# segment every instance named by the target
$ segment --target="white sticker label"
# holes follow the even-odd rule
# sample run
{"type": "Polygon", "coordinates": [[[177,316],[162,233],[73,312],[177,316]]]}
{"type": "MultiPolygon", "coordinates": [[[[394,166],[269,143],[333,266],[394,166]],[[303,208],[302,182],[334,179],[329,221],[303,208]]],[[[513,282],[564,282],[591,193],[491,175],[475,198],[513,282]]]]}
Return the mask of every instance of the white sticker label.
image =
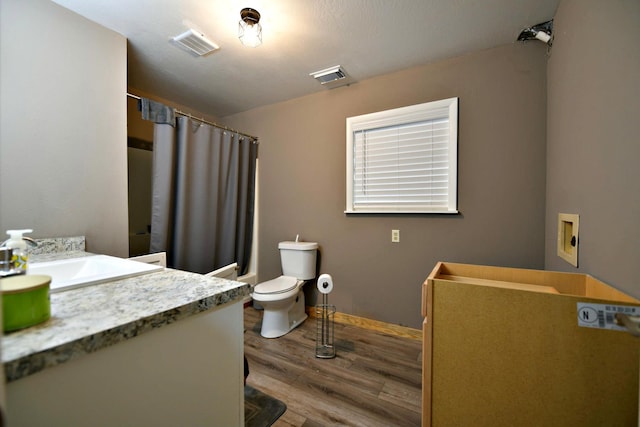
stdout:
{"type": "Polygon", "coordinates": [[[626,328],[615,321],[615,313],[623,313],[630,316],[640,316],[640,307],[634,306],[627,306],[607,304],[583,303],[577,302],[578,322],[578,326],[585,327],[614,330],[626,331],[626,328]]]}

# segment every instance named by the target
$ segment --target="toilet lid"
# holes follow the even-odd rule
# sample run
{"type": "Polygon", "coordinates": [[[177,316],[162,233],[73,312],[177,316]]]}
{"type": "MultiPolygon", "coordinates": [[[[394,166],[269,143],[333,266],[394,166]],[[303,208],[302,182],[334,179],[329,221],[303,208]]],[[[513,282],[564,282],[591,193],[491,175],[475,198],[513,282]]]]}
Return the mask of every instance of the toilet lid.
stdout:
{"type": "Polygon", "coordinates": [[[295,288],[298,282],[297,278],[290,276],[280,276],[280,277],[264,282],[257,284],[254,289],[254,293],[263,294],[275,294],[287,292],[295,288]]]}

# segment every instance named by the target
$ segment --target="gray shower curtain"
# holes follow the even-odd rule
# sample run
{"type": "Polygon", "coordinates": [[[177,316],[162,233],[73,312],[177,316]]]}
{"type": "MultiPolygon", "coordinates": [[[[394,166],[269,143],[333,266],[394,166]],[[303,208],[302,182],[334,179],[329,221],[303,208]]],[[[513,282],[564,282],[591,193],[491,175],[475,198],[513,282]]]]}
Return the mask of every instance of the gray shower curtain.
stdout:
{"type": "Polygon", "coordinates": [[[206,273],[234,262],[238,263],[240,275],[247,272],[251,249],[254,209],[257,141],[252,138],[194,121],[187,117],[177,117],[175,128],[167,124],[154,124],[154,133],[151,238],[150,251],[155,252],[166,251],[168,267],[200,273],[206,273]]]}

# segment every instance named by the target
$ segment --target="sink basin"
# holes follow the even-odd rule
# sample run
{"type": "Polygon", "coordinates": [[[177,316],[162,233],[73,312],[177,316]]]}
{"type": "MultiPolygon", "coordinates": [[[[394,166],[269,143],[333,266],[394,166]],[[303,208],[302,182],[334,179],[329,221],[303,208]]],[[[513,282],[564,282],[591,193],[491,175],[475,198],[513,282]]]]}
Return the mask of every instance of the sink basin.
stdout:
{"type": "Polygon", "coordinates": [[[106,255],[93,255],[84,257],[45,262],[31,263],[28,269],[28,274],[42,274],[51,276],[50,292],[53,293],[106,282],[114,280],[133,277],[163,270],[163,267],[106,255]]]}

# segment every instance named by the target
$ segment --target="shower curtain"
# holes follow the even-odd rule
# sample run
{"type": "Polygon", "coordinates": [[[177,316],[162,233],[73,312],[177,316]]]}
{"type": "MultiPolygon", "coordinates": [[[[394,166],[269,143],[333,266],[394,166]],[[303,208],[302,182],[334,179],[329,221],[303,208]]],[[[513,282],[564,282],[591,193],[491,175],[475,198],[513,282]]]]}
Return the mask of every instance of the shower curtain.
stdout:
{"type": "Polygon", "coordinates": [[[258,143],[253,138],[195,121],[187,117],[177,117],[175,128],[168,124],[154,124],[153,176],[152,187],[151,252],[165,251],[167,255],[167,265],[173,268],[200,273],[206,273],[234,262],[238,263],[240,275],[247,273],[251,247],[254,211],[256,162],[258,143]]]}

